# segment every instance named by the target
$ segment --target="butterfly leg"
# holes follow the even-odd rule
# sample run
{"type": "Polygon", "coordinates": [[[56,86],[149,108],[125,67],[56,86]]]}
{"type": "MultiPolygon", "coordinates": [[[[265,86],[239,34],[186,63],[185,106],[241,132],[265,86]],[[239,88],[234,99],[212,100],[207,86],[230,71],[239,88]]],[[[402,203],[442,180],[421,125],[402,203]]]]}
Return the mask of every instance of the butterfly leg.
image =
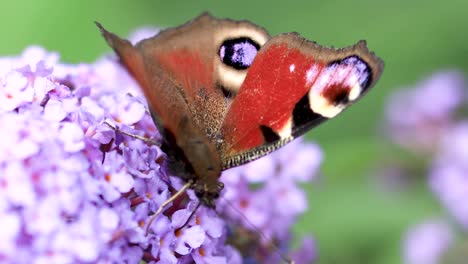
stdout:
{"type": "Polygon", "coordinates": [[[130,133],[122,130],[116,126],[113,125],[106,121],[104,121],[104,125],[105,124],[115,131],[122,134],[142,141],[148,144],[149,145],[155,145],[160,147],[161,145],[161,143],[157,141],[150,138],[149,138],[135,134],[130,133]]]}
{"type": "Polygon", "coordinates": [[[199,202],[196,206],[195,208],[187,219],[185,223],[181,226],[174,231],[176,232],[180,230],[186,226],[187,226],[190,221],[193,217],[200,206],[202,204],[199,202]]]}
{"type": "Polygon", "coordinates": [[[148,235],[150,227],[156,218],[162,211],[166,206],[175,200],[181,195],[189,188],[193,185],[193,181],[191,180],[190,180],[177,192],[173,195],[170,198],[160,205],[160,206],[157,210],[151,217],[146,228],[146,230],[145,234],[148,235]]]}

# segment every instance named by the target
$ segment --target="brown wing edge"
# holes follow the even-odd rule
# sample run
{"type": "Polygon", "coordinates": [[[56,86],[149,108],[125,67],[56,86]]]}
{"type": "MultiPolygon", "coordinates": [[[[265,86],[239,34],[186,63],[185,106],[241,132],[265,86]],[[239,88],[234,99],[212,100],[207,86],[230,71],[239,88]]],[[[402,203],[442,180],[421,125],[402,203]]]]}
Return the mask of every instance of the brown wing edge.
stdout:
{"type": "Polygon", "coordinates": [[[106,41],[113,49],[117,54],[121,61],[126,67],[142,87],[148,87],[147,85],[148,79],[147,81],[144,74],[137,74],[140,73],[145,72],[145,68],[144,64],[143,59],[141,55],[129,41],[121,38],[114,34],[106,30],[99,22],[95,22],[101,33],[106,41]]]}

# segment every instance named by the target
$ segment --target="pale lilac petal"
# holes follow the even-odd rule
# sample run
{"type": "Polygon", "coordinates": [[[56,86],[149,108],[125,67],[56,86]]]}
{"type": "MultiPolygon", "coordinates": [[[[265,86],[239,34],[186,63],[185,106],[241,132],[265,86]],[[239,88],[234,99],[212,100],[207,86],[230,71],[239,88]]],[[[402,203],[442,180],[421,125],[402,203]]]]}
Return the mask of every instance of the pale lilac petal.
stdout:
{"type": "Polygon", "coordinates": [[[275,194],[274,196],[276,201],[274,206],[277,208],[278,212],[283,212],[289,215],[295,215],[303,213],[307,210],[307,199],[306,195],[302,189],[300,189],[295,185],[290,182],[284,182],[281,184],[270,184],[271,191],[275,194]]]}
{"type": "Polygon", "coordinates": [[[439,166],[433,169],[429,178],[431,189],[435,193],[442,203],[460,224],[468,231],[468,177],[467,170],[458,166],[444,165],[446,166],[439,166]]]}
{"type": "Polygon", "coordinates": [[[34,91],[31,86],[28,85],[28,80],[20,73],[16,71],[13,71],[8,74],[4,80],[0,90],[0,112],[5,111],[10,111],[20,106],[33,101],[34,95],[34,91]]]}
{"type": "Polygon", "coordinates": [[[440,161],[438,162],[444,162],[456,164],[464,165],[468,164],[468,121],[464,120],[448,128],[443,136],[442,136],[440,153],[438,157],[440,161]]]}
{"type": "Polygon", "coordinates": [[[102,208],[99,212],[99,217],[101,224],[102,227],[106,230],[115,230],[117,227],[119,222],[119,218],[117,214],[112,210],[109,208],[102,208]]]}
{"type": "Polygon", "coordinates": [[[464,76],[459,72],[451,70],[439,72],[420,82],[410,89],[402,89],[392,95],[387,105],[386,109],[387,133],[394,142],[409,150],[426,153],[430,153],[437,149],[440,138],[444,133],[445,129],[451,125],[455,120],[456,112],[466,99],[465,82],[464,76]]]}
{"type": "Polygon", "coordinates": [[[309,237],[305,237],[302,241],[302,243],[301,247],[294,252],[292,258],[294,259],[295,263],[313,263],[318,259],[317,250],[317,246],[315,240],[309,237]]]}
{"type": "Polygon", "coordinates": [[[60,214],[59,205],[56,197],[52,196],[45,198],[36,205],[37,206],[27,213],[27,218],[31,220],[27,223],[28,232],[35,234],[45,235],[50,234],[55,231],[57,227],[61,226],[62,222],[62,218],[60,214]]]}
{"type": "Polygon", "coordinates": [[[2,232],[0,232],[0,255],[8,255],[12,254],[12,257],[14,257],[13,253],[15,249],[16,245],[15,246],[15,241],[19,234],[20,228],[21,227],[20,222],[21,221],[19,216],[13,213],[0,213],[0,225],[2,228],[2,232]]]}
{"type": "Polygon", "coordinates": [[[36,73],[36,66],[40,61],[44,61],[44,65],[48,65],[51,66],[55,65],[58,61],[59,57],[58,53],[50,52],[47,51],[43,48],[39,46],[31,46],[27,48],[23,51],[20,61],[19,59],[16,66],[15,64],[15,68],[17,68],[23,66],[24,64],[28,64],[32,66],[32,71],[36,73]]]}
{"type": "Polygon", "coordinates": [[[34,90],[35,92],[34,101],[41,103],[45,98],[48,93],[54,89],[55,89],[56,84],[55,84],[50,80],[47,78],[40,77],[35,79],[34,84],[34,90]]]}
{"type": "Polygon", "coordinates": [[[7,186],[6,195],[12,204],[19,206],[33,206],[35,203],[36,198],[37,200],[36,194],[34,191],[34,187],[24,167],[18,162],[10,162],[4,169],[2,175],[6,181],[7,186]]]}
{"type": "Polygon", "coordinates": [[[33,263],[36,264],[54,264],[71,263],[73,262],[73,258],[68,254],[63,252],[54,251],[56,252],[50,252],[36,256],[33,263]]]}
{"type": "Polygon", "coordinates": [[[61,139],[64,144],[64,150],[68,152],[76,152],[82,150],[85,146],[83,139],[84,134],[82,130],[77,124],[71,123],[64,123],[61,129],[59,134],[59,138],[61,139]]]}
{"type": "Polygon", "coordinates": [[[134,184],[134,179],[127,171],[123,170],[116,173],[112,174],[111,180],[111,184],[112,184],[116,187],[119,192],[124,193],[130,191],[134,184]]]}
{"type": "Polygon", "coordinates": [[[438,220],[426,222],[414,227],[408,231],[404,241],[404,260],[406,264],[436,264],[440,263],[441,257],[450,247],[453,241],[453,232],[447,224],[438,220]]]}
{"type": "Polygon", "coordinates": [[[187,221],[190,216],[192,212],[190,210],[186,209],[180,209],[182,210],[177,210],[172,216],[172,223],[175,228],[178,228],[182,226],[187,221]]]}
{"type": "Polygon", "coordinates": [[[172,251],[168,250],[163,250],[159,256],[160,256],[160,261],[156,263],[161,264],[174,264],[179,263],[178,260],[172,251]]]}
{"type": "MultiPolygon", "coordinates": [[[[306,182],[310,181],[314,179],[318,176],[319,172],[320,166],[323,160],[323,154],[321,150],[317,144],[301,142],[298,140],[290,144],[302,144],[302,146],[294,148],[293,152],[287,159],[284,154],[282,161],[288,166],[283,168],[284,172],[292,176],[296,179],[301,182],[306,182]]],[[[286,151],[282,153],[287,153],[286,151]]]]}
{"type": "Polygon", "coordinates": [[[218,238],[222,236],[224,229],[224,224],[223,220],[217,217],[216,216],[211,210],[206,210],[207,212],[200,215],[200,224],[211,238],[218,238]]]}
{"type": "Polygon", "coordinates": [[[95,118],[97,120],[101,120],[103,119],[105,114],[105,110],[96,102],[90,98],[88,97],[83,97],[81,101],[81,108],[82,110],[92,114],[95,118]]]}
{"type": "Polygon", "coordinates": [[[276,168],[274,162],[272,162],[271,157],[268,156],[261,158],[245,165],[240,168],[234,168],[233,170],[238,169],[242,175],[248,179],[252,183],[260,182],[264,181],[273,175],[274,175],[276,168]]]}
{"type": "Polygon", "coordinates": [[[16,159],[24,159],[28,157],[32,156],[38,153],[40,149],[38,145],[32,140],[28,138],[23,138],[25,139],[17,139],[21,141],[16,142],[16,143],[15,147],[11,148],[10,151],[11,156],[9,157],[12,157],[16,159]]]}
{"type": "Polygon", "coordinates": [[[228,263],[226,259],[226,257],[216,256],[207,256],[209,257],[204,257],[199,259],[195,259],[195,263],[200,264],[204,263],[221,264],[226,264],[228,263]]]}
{"type": "Polygon", "coordinates": [[[67,112],[64,111],[63,106],[61,101],[50,99],[47,103],[44,108],[44,117],[46,120],[53,121],[61,121],[67,116],[67,112]]]}
{"type": "Polygon", "coordinates": [[[138,102],[132,102],[126,105],[120,105],[120,108],[118,109],[119,115],[119,119],[122,124],[125,124],[130,125],[135,123],[142,119],[146,111],[146,109],[144,105],[138,102]]]}
{"type": "Polygon", "coordinates": [[[133,246],[129,247],[127,247],[122,254],[123,257],[125,257],[121,260],[124,261],[126,263],[141,263],[141,260],[143,256],[143,251],[141,247],[133,246]]]}
{"type": "Polygon", "coordinates": [[[194,226],[189,228],[185,228],[181,230],[182,233],[180,237],[176,240],[176,244],[175,251],[181,255],[185,255],[189,254],[192,249],[197,248],[202,244],[205,239],[205,235],[206,235],[202,227],[200,226],[194,226]]]}
{"type": "Polygon", "coordinates": [[[121,193],[113,186],[109,184],[103,184],[102,187],[101,191],[104,198],[107,202],[113,202],[120,198],[121,197],[121,193]]]}
{"type": "Polygon", "coordinates": [[[73,248],[74,253],[77,257],[79,260],[87,262],[95,261],[97,258],[99,254],[99,248],[95,242],[89,239],[85,238],[82,239],[76,236],[73,240],[74,247],[73,248]]]}

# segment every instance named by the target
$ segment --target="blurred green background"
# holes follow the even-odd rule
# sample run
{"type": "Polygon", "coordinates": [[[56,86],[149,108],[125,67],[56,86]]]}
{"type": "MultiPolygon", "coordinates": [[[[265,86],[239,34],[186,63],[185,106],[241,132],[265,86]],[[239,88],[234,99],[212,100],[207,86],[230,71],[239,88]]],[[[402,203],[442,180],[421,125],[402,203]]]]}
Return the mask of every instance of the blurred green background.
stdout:
{"type": "Polygon", "coordinates": [[[110,51],[92,21],[98,20],[109,29],[123,36],[142,25],[175,26],[183,23],[204,11],[209,11],[216,16],[250,20],[266,28],[273,35],[284,32],[296,31],[305,37],[316,41],[321,44],[342,47],[353,44],[360,39],[366,39],[370,48],[385,61],[385,69],[381,80],[366,98],[343,114],[309,133],[307,137],[321,144],[325,154],[323,169],[324,177],[308,188],[310,196],[310,209],[297,226],[295,231],[299,236],[308,233],[314,234],[319,247],[320,263],[373,263],[392,264],[401,262],[401,239],[406,228],[424,218],[438,215],[441,210],[437,202],[432,198],[423,182],[409,188],[393,191],[385,191],[375,178],[380,164],[392,159],[398,152],[390,151],[381,128],[385,100],[392,91],[402,86],[409,85],[435,71],[448,68],[468,69],[468,0],[436,1],[406,1],[402,0],[384,1],[359,0],[355,1],[244,1],[194,1],[190,2],[101,0],[61,1],[46,0],[38,1],[1,1],[0,32],[3,36],[0,42],[0,56],[19,54],[26,47],[32,44],[38,44],[50,50],[59,52],[63,61],[72,63],[89,62],[110,51]]]}

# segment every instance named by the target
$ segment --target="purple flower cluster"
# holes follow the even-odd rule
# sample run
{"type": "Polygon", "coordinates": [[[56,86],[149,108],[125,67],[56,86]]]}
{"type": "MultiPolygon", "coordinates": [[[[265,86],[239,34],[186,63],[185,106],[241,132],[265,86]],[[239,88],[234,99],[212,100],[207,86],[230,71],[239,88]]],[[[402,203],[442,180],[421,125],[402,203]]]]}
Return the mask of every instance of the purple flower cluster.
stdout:
{"type": "Polygon", "coordinates": [[[430,185],[432,190],[438,197],[445,207],[465,230],[468,231],[468,119],[458,123],[445,133],[441,143],[441,148],[437,154],[433,163],[429,178],[430,185]]]}
{"type": "MultiPolygon", "coordinates": [[[[228,187],[219,202],[219,206],[227,217],[230,223],[241,223],[242,228],[255,232],[255,229],[261,230],[261,237],[255,238],[261,240],[260,247],[271,247],[274,242],[270,238],[275,238],[280,249],[287,249],[291,239],[289,230],[298,216],[307,210],[307,197],[303,190],[296,183],[304,183],[312,181],[318,175],[320,164],[322,160],[322,154],[318,146],[298,139],[288,144],[280,150],[258,160],[237,168],[233,168],[224,172],[221,179],[228,187]],[[261,184],[261,187],[253,190],[249,188],[250,184],[261,184]]],[[[305,238],[302,248],[293,254],[298,263],[311,263],[316,257],[315,246],[310,238],[305,238]]],[[[265,248],[256,250],[256,258],[261,260],[261,263],[277,263],[280,255],[272,254],[265,248]]],[[[240,227],[232,227],[237,230],[240,227]]]]}
{"type": "Polygon", "coordinates": [[[404,88],[399,90],[390,97],[386,110],[387,131],[390,138],[396,143],[408,150],[418,153],[432,152],[437,150],[440,138],[450,126],[454,123],[457,112],[462,105],[466,103],[466,85],[464,77],[462,73],[455,71],[443,71],[435,74],[429,78],[416,84],[414,88],[404,88]]]}
{"type": "MultiPolygon", "coordinates": [[[[147,235],[145,231],[150,215],[177,190],[184,184],[180,179],[169,174],[165,166],[166,155],[156,146],[125,135],[111,128],[109,124],[129,133],[160,140],[160,136],[147,110],[146,102],[137,85],[115,59],[101,59],[93,64],[69,65],[59,63],[57,54],[49,53],[38,47],[30,47],[20,57],[0,58],[0,263],[141,263],[241,263],[247,259],[257,263],[279,262],[279,249],[287,253],[291,240],[290,229],[296,218],[307,209],[307,197],[297,184],[311,180],[318,172],[321,161],[321,150],[314,144],[297,141],[269,156],[245,166],[226,171],[222,177],[225,187],[216,211],[200,207],[192,218],[186,223],[199,201],[191,190],[170,205],[152,224],[147,235]]],[[[308,263],[316,257],[314,244],[311,239],[306,239],[301,248],[293,254],[298,263],[308,263]]]]}
{"type": "MultiPolygon", "coordinates": [[[[467,103],[468,86],[462,73],[455,71],[447,71],[438,73],[418,84],[413,89],[401,90],[392,97],[387,108],[387,119],[390,136],[393,141],[408,150],[423,156],[427,159],[427,177],[431,191],[432,191],[462,230],[468,231],[468,118],[464,112],[464,107],[467,103]]],[[[449,248],[453,241],[453,227],[439,220],[435,223],[424,223],[410,231],[406,240],[406,251],[405,258],[407,263],[437,263],[441,256],[449,248]]]]}

